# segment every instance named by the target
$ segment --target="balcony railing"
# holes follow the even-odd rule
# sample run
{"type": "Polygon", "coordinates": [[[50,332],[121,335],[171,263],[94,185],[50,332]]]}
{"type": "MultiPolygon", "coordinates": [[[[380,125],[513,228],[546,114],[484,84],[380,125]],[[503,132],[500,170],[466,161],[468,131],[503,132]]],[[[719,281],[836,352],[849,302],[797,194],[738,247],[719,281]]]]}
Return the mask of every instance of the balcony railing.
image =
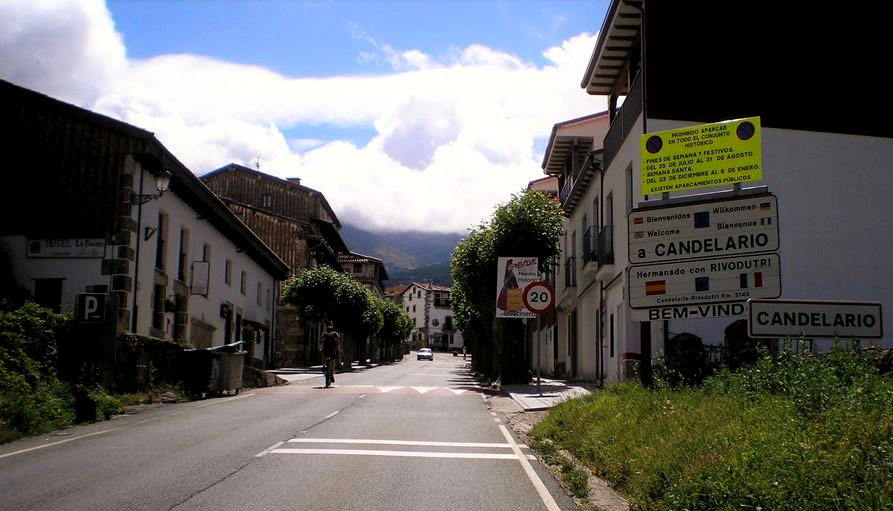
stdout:
{"type": "Polygon", "coordinates": [[[642,81],[640,72],[635,78],[630,88],[622,106],[618,111],[604,139],[604,169],[608,169],[611,162],[618,152],[620,147],[632,128],[642,109],[643,100],[642,95],[642,81]]]}
{"type": "Polygon", "coordinates": [[[613,236],[614,232],[614,227],[610,224],[609,226],[605,226],[598,232],[597,249],[597,257],[599,265],[614,264],[613,236]]]}
{"type": "Polygon", "coordinates": [[[583,252],[582,256],[584,264],[590,262],[597,262],[598,230],[597,226],[590,226],[585,232],[583,236],[583,252]]]}
{"type": "Polygon", "coordinates": [[[439,299],[441,300],[435,299],[432,304],[436,307],[449,308],[451,305],[449,300],[439,299]]]}
{"type": "Polygon", "coordinates": [[[565,264],[565,288],[576,287],[576,258],[572,256],[566,259],[565,264]]]}

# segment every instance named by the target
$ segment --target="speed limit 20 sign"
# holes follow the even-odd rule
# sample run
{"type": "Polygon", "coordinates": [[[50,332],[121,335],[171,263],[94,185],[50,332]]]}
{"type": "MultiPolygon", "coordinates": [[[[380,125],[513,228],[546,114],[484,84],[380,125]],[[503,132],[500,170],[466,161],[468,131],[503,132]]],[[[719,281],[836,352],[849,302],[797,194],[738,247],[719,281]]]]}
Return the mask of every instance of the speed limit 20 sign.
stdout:
{"type": "Polygon", "coordinates": [[[530,311],[537,314],[545,314],[551,312],[554,307],[554,291],[551,285],[545,281],[538,281],[530,283],[524,290],[523,299],[525,307],[530,311]]]}

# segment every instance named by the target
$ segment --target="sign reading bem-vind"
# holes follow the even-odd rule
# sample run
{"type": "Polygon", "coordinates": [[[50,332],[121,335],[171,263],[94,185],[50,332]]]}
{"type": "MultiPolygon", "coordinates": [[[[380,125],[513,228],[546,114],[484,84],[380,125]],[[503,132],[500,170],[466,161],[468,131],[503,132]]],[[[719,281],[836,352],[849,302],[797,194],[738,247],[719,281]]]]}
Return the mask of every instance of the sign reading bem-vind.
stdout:
{"type": "Polygon", "coordinates": [[[826,338],[836,337],[850,339],[883,338],[881,303],[872,302],[853,302],[794,300],[771,300],[749,299],[748,303],[748,334],[752,337],[768,337],[772,338],[789,337],[826,338]]]}
{"type": "Polygon", "coordinates": [[[756,181],[762,180],[760,117],[752,117],[735,120],[643,134],[641,138],[641,193],[645,195],[756,181]]]}

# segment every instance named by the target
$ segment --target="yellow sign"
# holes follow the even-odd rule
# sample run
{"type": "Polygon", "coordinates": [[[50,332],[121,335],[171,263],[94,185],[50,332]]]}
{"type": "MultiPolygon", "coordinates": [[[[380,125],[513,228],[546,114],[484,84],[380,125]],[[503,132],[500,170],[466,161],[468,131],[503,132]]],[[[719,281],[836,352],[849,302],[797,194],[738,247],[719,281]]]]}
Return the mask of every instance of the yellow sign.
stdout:
{"type": "Polygon", "coordinates": [[[736,120],[649,133],[641,135],[641,193],[645,195],[762,180],[760,117],[751,117],[736,120]]]}

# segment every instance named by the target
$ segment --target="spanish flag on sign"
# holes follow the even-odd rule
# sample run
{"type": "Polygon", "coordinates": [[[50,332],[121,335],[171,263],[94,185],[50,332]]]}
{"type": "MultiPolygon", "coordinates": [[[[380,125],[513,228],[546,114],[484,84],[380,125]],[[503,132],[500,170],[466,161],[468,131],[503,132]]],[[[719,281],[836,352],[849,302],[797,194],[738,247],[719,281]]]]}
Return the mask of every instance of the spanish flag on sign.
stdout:
{"type": "Polygon", "coordinates": [[[645,286],[645,292],[646,296],[666,294],[666,284],[665,280],[661,280],[657,281],[646,281],[645,286]]]}

